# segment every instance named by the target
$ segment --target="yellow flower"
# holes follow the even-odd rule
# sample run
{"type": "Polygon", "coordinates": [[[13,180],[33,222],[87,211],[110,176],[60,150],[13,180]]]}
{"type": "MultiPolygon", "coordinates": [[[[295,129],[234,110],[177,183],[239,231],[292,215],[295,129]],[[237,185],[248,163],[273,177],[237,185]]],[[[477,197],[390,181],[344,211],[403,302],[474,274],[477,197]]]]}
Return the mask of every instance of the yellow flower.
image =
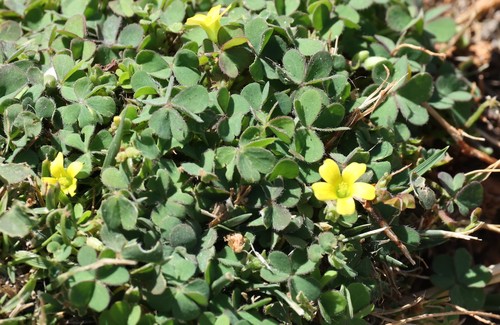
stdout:
{"type": "Polygon", "coordinates": [[[355,181],[366,172],[366,165],[359,163],[351,163],[343,170],[341,175],[338,165],[331,159],[326,159],[319,169],[320,176],[327,182],[319,182],[312,184],[312,189],[316,198],[322,201],[327,201],[336,200],[336,211],[341,215],[348,215],[352,214],[356,211],[355,206],[354,198],[358,199],[371,200],[375,199],[375,187],[371,184],[355,181]]]}
{"type": "Polygon", "coordinates": [[[188,26],[198,26],[202,27],[208,36],[208,38],[214,42],[217,42],[217,38],[218,32],[221,26],[220,21],[221,17],[230,9],[230,6],[220,13],[221,5],[217,5],[209,10],[208,15],[201,14],[197,14],[192,17],[187,19],[186,24],[188,26]]]}
{"type": "Polygon", "coordinates": [[[73,162],[69,165],[67,169],[64,168],[64,158],[62,153],[58,153],[57,157],[50,164],[50,173],[52,177],[42,177],[42,182],[51,185],[59,184],[61,189],[65,194],[69,194],[70,196],[74,196],[76,192],[77,184],[77,180],[75,177],[81,170],[83,168],[83,164],[77,161],[73,162]]]}

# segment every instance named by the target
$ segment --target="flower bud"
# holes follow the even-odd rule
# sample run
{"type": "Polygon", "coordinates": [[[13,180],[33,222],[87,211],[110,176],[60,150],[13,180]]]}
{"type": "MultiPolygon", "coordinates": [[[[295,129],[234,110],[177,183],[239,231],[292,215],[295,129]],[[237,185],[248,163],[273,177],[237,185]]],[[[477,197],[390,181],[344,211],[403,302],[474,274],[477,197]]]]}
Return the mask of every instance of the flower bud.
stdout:
{"type": "Polygon", "coordinates": [[[56,88],[57,86],[57,75],[55,70],[54,67],[50,67],[44,74],[43,79],[44,77],[44,83],[45,87],[50,88],[56,88]]]}

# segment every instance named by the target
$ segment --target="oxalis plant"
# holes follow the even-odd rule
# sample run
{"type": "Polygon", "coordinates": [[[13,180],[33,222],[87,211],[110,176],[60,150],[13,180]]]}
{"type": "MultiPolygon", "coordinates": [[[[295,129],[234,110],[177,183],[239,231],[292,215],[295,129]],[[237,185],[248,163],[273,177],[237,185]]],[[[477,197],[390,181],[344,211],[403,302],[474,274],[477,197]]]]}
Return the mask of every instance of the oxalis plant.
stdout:
{"type": "MultiPolygon", "coordinates": [[[[430,249],[452,238],[471,239],[470,233],[479,225],[483,173],[449,175],[446,171],[456,142],[445,130],[467,127],[473,133],[479,92],[433,45],[448,42],[458,31],[445,6],[424,12],[419,1],[373,0],[253,0],[249,1],[125,0],[104,1],[90,0],[5,0],[0,3],[0,111],[1,115],[0,150],[1,315],[7,323],[192,324],[352,324],[387,323],[424,313],[441,312],[445,322],[457,320],[457,310],[485,310],[489,298],[483,289],[492,277],[487,267],[476,265],[464,249],[432,259],[430,249]],[[415,310],[400,307],[412,301],[419,291],[431,288],[433,293],[415,310]]],[[[492,157],[462,141],[468,152],[489,163],[492,157]]]]}

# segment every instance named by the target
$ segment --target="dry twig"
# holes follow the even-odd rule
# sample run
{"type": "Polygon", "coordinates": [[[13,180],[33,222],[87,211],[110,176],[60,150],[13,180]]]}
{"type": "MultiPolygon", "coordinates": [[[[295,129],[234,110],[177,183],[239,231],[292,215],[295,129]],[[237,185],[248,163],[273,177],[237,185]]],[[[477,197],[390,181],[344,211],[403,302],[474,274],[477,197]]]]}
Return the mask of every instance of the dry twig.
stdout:
{"type": "Polygon", "coordinates": [[[403,43],[404,44],[400,44],[395,48],[391,51],[391,56],[394,56],[400,49],[404,48],[408,48],[426,53],[426,54],[440,58],[442,60],[446,59],[446,54],[444,53],[440,53],[431,51],[423,47],[414,45],[413,44],[403,43]]]}
{"type": "MultiPolygon", "coordinates": [[[[465,310],[461,310],[446,312],[435,313],[429,314],[424,314],[416,316],[403,319],[396,322],[385,324],[388,325],[397,325],[406,324],[427,319],[440,318],[450,316],[465,315],[473,317],[473,315],[490,318],[496,319],[500,319],[500,315],[495,314],[486,312],[476,311],[470,311],[463,309],[465,310]]],[[[486,323],[489,324],[496,324],[494,323],[486,323]]]]}
{"type": "Polygon", "coordinates": [[[498,160],[481,151],[471,146],[464,141],[462,134],[459,130],[450,124],[433,108],[427,103],[423,103],[423,105],[427,110],[432,117],[447,131],[455,142],[459,147],[461,152],[466,155],[477,158],[489,164],[494,164],[498,160]]]}
{"type": "Polygon", "coordinates": [[[372,206],[371,202],[367,201],[363,204],[365,209],[370,215],[380,226],[380,227],[385,228],[384,232],[389,239],[396,245],[403,254],[410,262],[413,265],[417,264],[413,258],[412,258],[407,248],[401,241],[397,236],[391,229],[390,225],[385,221],[376,209],[372,206]]]}

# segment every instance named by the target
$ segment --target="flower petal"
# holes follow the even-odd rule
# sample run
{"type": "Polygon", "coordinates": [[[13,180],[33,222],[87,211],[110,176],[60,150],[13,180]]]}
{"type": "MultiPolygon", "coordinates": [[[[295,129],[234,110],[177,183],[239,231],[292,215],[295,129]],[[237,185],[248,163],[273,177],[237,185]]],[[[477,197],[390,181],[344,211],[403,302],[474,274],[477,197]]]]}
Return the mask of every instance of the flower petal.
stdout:
{"type": "Polygon", "coordinates": [[[350,164],[343,170],[342,175],[342,179],[346,182],[352,184],[364,174],[366,170],[366,164],[358,163],[354,162],[350,164]]]}
{"type": "Polygon", "coordinates": [[[221,14],[220,15],[220,10],[222,6],[221,5],[217,5],[217,6],[211,8],[208,13],[207,16],[207,17],[220,18],[221,14]]]}
{"type": "Polygon", "coordinates": [[[51,185],[55,185],[57,183],[57,179],[52,177],[42,177],[41,179],[43,183],[49,184],[51,185]]]}
{"type": "Polygon", "coordinates": [[[185,25],[192,26],[200,26],[205,25],[206,19],[207,21],[207,16],[202,14],[196,14],[195,16],[188,18],[185,24],[185,25]]]}
{"type": "Polygon", "coordinates": [[[323,163],[319,168],[319,172],[322,178],[328,183],[334,185],[338,184],[341,180],[340,171],[338,166],[336,162],[331,159],[326,159],[323,163]]]}
{"type": "Polygon", "coordinates": [[[52,176],[56,178],[61,177],[64,173],[64,158],[62,153],[60,151],[52,163],[51,161],[50,168],[51,177],[52,176]]]}
{"type": "Polygon", "coordinates": [[[323,201],[333,200],[337,199],[336,191],[335,190],[335,186],[332,186],[334,185],[323,182],[319,182],[312,184],[312,186],[311,187],[313,191],[315,196],[318,200],[323,201]]]}
{"type": "Polygon", "coordinates": [[[63,189],[62,189],[65,194],[69,194],[70,196],[74,196],[76,193],[77,184],[76,179],[71,185],[63,189]]]}
{"type": "Polygon", "coordinates": [[[82,169],[84,164],[78,161],[75,161],[70,164],[67,169],[67,173],[72,177],[74,178],[82,169]]]}
{"type": "Polygon", "coordinates": [[[354,199],[350,197],[346,198],[338,199],[337,202],[336,208],[337,212],[341,215],[348,215],[352,214],[356,211],[354,199]]]}
{"type": "Polygon", "coordinates": [[[375,188],[373,185],[366,183],[361,182],[357,182],[352,185],[353,189],[353,197],[366,200],[373,200],[375,197],[375,188]]]}

